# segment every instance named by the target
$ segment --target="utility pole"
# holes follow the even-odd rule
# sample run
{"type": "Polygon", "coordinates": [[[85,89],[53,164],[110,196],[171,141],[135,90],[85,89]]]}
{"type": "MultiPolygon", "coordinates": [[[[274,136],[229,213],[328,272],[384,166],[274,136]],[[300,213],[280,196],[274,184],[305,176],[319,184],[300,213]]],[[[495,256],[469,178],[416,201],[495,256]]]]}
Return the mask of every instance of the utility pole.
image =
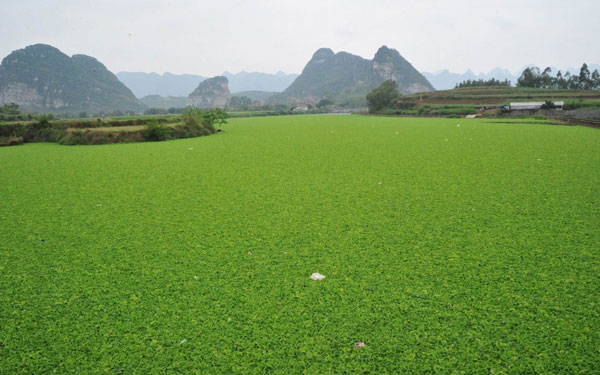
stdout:
{"type": "Polygon", "coordinates": [[[422,83],[422,79],[423,77],[421,73],[419,73],[420,81],[420,88],[419,88],[421,92],[420,93],[420,100],[422,103],[422,87],[423,87],[422,83]]]}

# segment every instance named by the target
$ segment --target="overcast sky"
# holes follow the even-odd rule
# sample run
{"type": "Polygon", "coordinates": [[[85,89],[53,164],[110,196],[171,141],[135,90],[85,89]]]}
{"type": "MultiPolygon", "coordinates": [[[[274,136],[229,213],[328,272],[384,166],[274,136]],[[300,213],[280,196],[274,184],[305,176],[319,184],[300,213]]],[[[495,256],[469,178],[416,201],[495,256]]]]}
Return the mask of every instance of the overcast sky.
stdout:
{"type": "Polygon", "coordinates": [[[370,59],[382,44],[396,49],[419,70],[429,72],[444,69],[461,73],[470,68],[477,73],[499,67],[515,71],[528,64],[541,66],[578,67],[583,63],[600,64],[600,0],[557,1],[551,0],[490,1],[484,0],[422,1],[384,0],[251,0],[173,0],[169,1],[147,0],[0,0],[0,58],[15,50],[36,43],[51,44],[69,55],[81,53],[96,57],[113,72],[130,71],[187,73],[216,76],[226,70],[233,72],[248,71],[299,73],[315,51],[321,47],[329,47],[336,51],[346,51],[370,59]]]}

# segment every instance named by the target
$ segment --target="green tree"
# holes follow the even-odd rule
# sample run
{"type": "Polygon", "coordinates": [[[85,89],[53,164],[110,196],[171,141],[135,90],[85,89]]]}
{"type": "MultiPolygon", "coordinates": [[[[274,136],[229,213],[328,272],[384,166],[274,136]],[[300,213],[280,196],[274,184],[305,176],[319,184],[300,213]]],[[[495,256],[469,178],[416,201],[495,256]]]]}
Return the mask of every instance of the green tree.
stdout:
{"type": "Polygon", "coordinates": [[[207,111],[203,111],[195,107],[187,107],[182,113],[182,120],[186,126],[194,128],[204,128],[213,133],[215,132],[215,125],[218,125],[227,123],[228,113],[224,109],[218,108],[207,111]]]}
{"type": "Polygon", "coordinates": [[[238,110],[248,110],[252,104],[252,99],[246,96],[233,96],[230,100],[229,106],[231,109],[238,110]]]}
{"type": "Polygon", "coordinates": [[[546,100],[542,106],[541,108],[544,109],[555,109],[556,107],[553,101],[549,100],[546,100]]]}
{"type": "Polygon", "coordinates": [[[552,77],[551,72],[552,74],[552,69],[548,66],[542,73],[540,77],[540,87],[548,88],[552,88],[555,86],[556,80],[552,77]]]}
{"type": "Polygon", "coordinates": [[[600,72],[596,69],[594,71],[591,76],[593,89],[596,90],[600,90],[600,72]]]}
{"type": "Polygon", "coordinates": [[[316,106],[319,108],[322,108],[327,106],[330,105],[334,104],[333,101],[330,100],[326,98],[323,98],[318,102],[316,106]]]}
{"type": "Polygon", "coordinates": [[[557,73],[556,80],[555,78],[556,84],[556,88],[561,89],[567,89],[568,87],[568,83],[566,79],[563,76],[560,70],[557,73]]]}
{"type": "Polygon", "coordinates": [[[159,122],[155,120],[147,123],[146,128],[143,133],[144,138],[149,141],[161,141],[169,139],[172,129],[166,125],[159,122]]]}
{"type": "Polygon", "coordinates": [[[12,103],[10,104],[6,104],[1,107],[0,108],[0,113],[10,115],[16,115],[20,114],[19,105],[15,104],[16,103],[12,103]]]}
{"type": "Polygon", "coordinates": [[[396,82],[392,80],[387,80],[378,87],[372,90],[366,97],[370,113],[376,113],[384,109],[394,105],[400,98],[400,94],[398,90],[398,87],[396,82]]]}
{"type": "Polygon", "coordinates": [[[586,63],[583,63],[583,64],[580,70],[579,77],[579,88],[582,89],[589,89],[593,88],[593,83],[591,78],[591,74],[586,63]]]}
{"type": "Polygon", "coordinates": [[[539,68],[535,67],[529,67],[524,70],[520,76],[517,81],[517,87],[523,87],[538,88],[542,86],[542,77],[539,68]]]}
{"type": "Polygon", "coordinates": [[[503,81],[497,80],[494,78],[487,80],[480,79],[478,80],[466,80],[455,85],[455,88],[479,87],[496,86],[507,86],[507,87],[511,85],[511,81],[507,79],[503,81]]]}
{"type": "Polygon", "coordinates": [[[52,126],[51,125],[50,121],[54,120],[54,116],[51,114],[44,114],[46,115],[42,115],[38,116],[36,126],[40,129],[50,128],[52,126]]]}

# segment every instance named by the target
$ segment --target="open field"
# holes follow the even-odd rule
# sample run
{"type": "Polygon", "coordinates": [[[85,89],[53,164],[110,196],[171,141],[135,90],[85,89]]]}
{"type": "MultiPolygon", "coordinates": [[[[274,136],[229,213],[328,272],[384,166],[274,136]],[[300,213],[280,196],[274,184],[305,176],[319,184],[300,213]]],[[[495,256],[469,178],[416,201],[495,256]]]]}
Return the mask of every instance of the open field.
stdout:
{"type": "Polygon", "coordinates": [[[600,131],[590,128],[495,122],[487,120],[401,118],[323,115],[231,119],[220,135],[163,142],[68,147],[55,144],[27,144],[0,150],[0,374],[211,374],[230,373],[287,374],[367,373],[374,374],[592,374],[600,371],[600,131]],[[308,278],[315,271],[327,276],[320,282],[308,278]]]}

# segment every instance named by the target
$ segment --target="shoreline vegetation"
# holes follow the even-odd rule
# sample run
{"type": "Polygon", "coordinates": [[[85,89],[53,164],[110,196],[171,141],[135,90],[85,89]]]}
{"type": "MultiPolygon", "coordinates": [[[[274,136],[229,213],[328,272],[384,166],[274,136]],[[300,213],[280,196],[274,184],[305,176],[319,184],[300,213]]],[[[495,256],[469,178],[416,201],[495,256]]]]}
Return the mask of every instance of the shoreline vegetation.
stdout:
{"type": "Polygon", "coordinates": [[[215,109],[204,111],[194,108],[188,108],[180,115],[171,116],[104,119],[89,119],[57,120],[51,115],[38,116],[35,120],[26,122],[15,122],[0,124],[0,146],[11,146],[26,143],[49,142],[65,145],[88,145],[116,143],[146,142],[206,136],[221,132],[217,127],[227,122],[228,114],[224,109],[215,109]]]}

